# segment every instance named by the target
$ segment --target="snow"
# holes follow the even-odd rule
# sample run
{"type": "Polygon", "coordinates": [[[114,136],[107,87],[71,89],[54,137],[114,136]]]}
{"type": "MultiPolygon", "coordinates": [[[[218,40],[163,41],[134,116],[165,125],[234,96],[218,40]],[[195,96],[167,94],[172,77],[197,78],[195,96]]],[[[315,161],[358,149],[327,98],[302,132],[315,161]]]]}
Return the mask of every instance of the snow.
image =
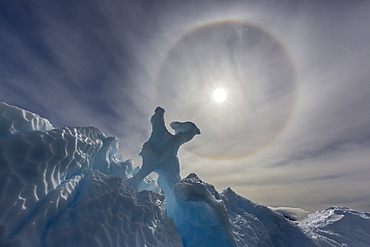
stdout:
{"type": "Polygon", "coordinates": [[[316,246],[315,242],[303,233],[303,231],[295,224],[287,219],[281,214],[270,209],[266,206],[255,203],[237,194],[229,188],[222,192],[222,198],[226,206],[229,213],[229,217],[235,229],[233,229],[240,244],[239,246],[301,246],[316,246]]]}
{"type": "Polygon", "coordinates": [[[286,218],[296,222],[298,222],[302,220],[307,217],[310,212],[302,209],[301,208],[285,207],[268,207],[271,209],[282,214],[286,218]]]}
{"type": "Polygon", "coordinates": [[[311,238],[315,239],[320,246],[369,246],[370,242],[370,213],[365,211],[358,211],[343,207],[328,207],[330,208],[310,214],[307,218],[300,222],[299,225],[311,238]]]}
{"type": "Polygon", "coordinates": [[[105,136],[100,130],[94,127],[74,127],[54,128],[50,122],[36,114],[0,102],[0,246],[195,246],[368,246],[370,242],[370,213],[339,207],[333,207],[312,214],[297,224],[287,218],[287,209],[275,211],[266,206],[255,203],[237,194],[230,187],[220,193],[211,185],[201,180],[196,174],[192,173],[185,178],[180,178],[180,164],[177,153],[181,145],[189,141],[201,132],[192,122],[174,122],[170,125],[175,131],[174,136],[166,129],[164,121],[164,109],[158,107],[151,119],[153,129],[150,138],[143,146],[141,153],[143,160],[142,168],[133,168],[133,160],[125,160],[119,155],[118,138],[105,136]],[[159,175],[153,177],[153,172],[159,175]]]}

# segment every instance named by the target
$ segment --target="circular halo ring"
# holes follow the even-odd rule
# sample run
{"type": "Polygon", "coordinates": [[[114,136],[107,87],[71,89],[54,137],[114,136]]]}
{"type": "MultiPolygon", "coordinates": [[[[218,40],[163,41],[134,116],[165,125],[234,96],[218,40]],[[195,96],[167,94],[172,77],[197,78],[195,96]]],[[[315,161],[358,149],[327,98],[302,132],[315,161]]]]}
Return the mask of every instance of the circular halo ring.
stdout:
{"type": "MultiPolygon", "coordinates": [[[[196,148],[192,148],[190,143],[185,146],[185,149],[190,152],[199,157],[214,160],[236,160],[245,158],[260,152],[270,146],[281,134],[285,129],[293,115],[297,99],[298,99],[298,83],[295,68],[290,55],[285,46],[272,34],[258,25],[243,20],[235,19],[231,19],[229,20],[221,20],[203,24],[196,27],[187,32],[178,39],[176,43],[169,48],[162,61],[156,78],[157,92],[161,91],[158,86],[161,82],[161,75],[166,69],[167,60],[171,54],[179,44],[194,34],[203,30],[221,25],[242,25],[257,32],[277,45],[277,49],[281,51],[287,62],[285,65],[289,71],[291,84],[292,94],[289,106],[287,104],[287,113],[283,122],[275,132],[264,142],[252,149],[229,156],[219,155],[210,155],[206,153],[199,152],[196,148]]],[[[244,144],[235,142],[235,147],[244,144]]],[[[186,116],[192,121],[194,121],[190,116],[186,116]]],[[[160,94],[157,98],[162,98],[160,94]]],[[[205,133],[204,129],[201,133],[205,133]]],[[[181,114],[178,117],[185,115],[181,114]]],[[[200,128],[202,130],[201,125],[200,128]]]]}

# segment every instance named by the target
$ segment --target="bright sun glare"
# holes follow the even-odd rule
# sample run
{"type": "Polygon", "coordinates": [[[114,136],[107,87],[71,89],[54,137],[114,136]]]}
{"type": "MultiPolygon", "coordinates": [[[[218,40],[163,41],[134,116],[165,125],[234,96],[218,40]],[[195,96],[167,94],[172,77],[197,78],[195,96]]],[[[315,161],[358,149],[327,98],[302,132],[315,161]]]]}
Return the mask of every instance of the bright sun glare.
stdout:
{"type": "Polygon", "coordinates": [[[213,93],[213,97],[214,101],[218,102],[216,103],[221,103],[225,101],[227,97],[227,93],[224,89],[220,88],[216,88],[218,89],[215,89],[213,93]]]}

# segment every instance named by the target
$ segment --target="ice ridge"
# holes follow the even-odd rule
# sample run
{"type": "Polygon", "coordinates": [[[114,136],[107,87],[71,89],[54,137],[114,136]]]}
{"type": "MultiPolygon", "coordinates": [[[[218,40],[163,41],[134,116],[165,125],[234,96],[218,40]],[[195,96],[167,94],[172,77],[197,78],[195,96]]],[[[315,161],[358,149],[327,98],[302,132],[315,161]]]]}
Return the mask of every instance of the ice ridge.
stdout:
{"type": "Polygon", "coordinates": [[[9,105],[4,102],[0,102],[0,139],[4,138],[9,135],[16,133],[21,133],[38,130],[49,130],[54,129],[52,125],[47,119],[43,118],[36,114],[19,108],[14,106],[9,105]]]}

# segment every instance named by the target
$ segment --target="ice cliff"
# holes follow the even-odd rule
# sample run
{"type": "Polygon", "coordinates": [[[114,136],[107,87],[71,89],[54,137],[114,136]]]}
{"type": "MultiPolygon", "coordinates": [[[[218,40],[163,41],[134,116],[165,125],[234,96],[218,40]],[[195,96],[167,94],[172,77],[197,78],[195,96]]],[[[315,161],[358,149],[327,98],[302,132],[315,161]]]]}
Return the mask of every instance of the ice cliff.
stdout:
{"type": "Polygon", "coordinates": [[[152,133],[149,139],[143,146],[141,153],[143,163],[140,169],[134,169],[132,161],[123,159],[119,154],[117,138],[105,136],[99,129],[92,127],[76,127],[54,128],[49,121],[35,114],[0,102],[0,246],[193,246],[367,246],[370,242],[370,224],[369,213],[336,207],[312,214],[298,225],[290,221],[280,214],[262,205],[254,203],[237,194],[229,188],[219,193],[212,185],[205,182],[193,173],[182,179],[179,174],[180,168],[177,152],[181,145],[201,132],[192,122],[174,122],[170,125],[176,133],[172,135],[166,128],[164,122],[164,109],[158,107],[151,119],[152,133]],[[158,173],[158,181],[147,176],[152,172],[158,173]]]}

